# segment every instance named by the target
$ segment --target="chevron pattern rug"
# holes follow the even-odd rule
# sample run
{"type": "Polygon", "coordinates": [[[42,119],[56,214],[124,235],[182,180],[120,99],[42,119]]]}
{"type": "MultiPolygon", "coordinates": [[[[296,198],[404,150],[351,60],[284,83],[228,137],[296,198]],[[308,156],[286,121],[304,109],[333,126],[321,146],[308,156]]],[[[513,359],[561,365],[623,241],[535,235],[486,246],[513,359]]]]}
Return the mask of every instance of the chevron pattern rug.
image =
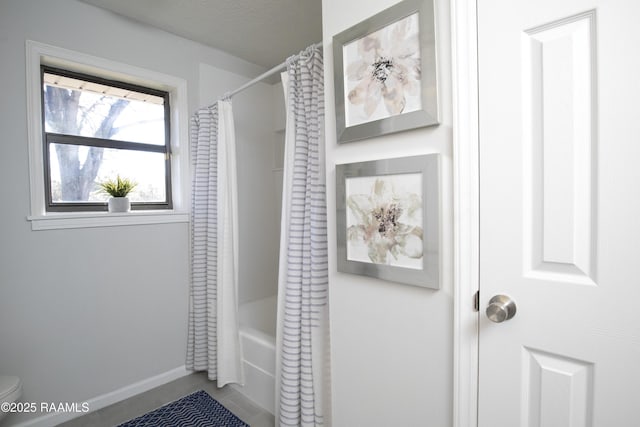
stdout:
{"type": "Polygon", "coordinates": [[[139,417],[122,424],[118,427],[222,427],[250,427],[204,391],[200,390],[139,417]]]}

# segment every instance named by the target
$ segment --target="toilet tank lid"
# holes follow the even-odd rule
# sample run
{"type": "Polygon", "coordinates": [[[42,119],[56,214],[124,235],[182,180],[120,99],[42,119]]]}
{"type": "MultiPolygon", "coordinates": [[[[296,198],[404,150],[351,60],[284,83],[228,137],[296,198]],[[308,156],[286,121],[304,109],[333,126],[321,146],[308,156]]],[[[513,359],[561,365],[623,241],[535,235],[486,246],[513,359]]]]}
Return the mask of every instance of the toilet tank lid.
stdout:
{"type": "Polygon", "coordinates": [[[21,386],[21,382],[19,377],[13,376],[0,376],[0,400],[5,396],[10,394],[16,391],[21,386]]]}

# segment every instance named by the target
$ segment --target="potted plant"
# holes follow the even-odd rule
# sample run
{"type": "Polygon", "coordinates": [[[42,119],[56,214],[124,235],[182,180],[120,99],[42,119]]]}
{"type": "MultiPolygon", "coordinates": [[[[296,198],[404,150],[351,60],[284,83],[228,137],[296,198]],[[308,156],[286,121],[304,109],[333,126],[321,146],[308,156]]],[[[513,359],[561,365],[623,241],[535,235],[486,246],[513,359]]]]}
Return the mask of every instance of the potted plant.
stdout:
{"type": "Polygon", "coordinates": [[[130,201],[127,195],[136,187],[137,183],[127,178],[121,178],[118,174],[116,179],[109,179],[99,183],[102,192],[109,194],[111,197],[108,201],[108,212],[128,212],[130,209],[130,201]]]}

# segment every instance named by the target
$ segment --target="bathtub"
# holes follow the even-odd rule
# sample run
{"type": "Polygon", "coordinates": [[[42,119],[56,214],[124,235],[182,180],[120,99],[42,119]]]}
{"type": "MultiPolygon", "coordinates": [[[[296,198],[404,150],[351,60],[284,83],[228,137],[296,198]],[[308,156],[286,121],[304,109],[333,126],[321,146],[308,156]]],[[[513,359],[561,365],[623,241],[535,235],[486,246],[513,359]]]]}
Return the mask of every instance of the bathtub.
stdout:
{"type": "Polygon", "coordinates": [[[239,308],[240,338],[243,351],[243,364],[245,375],[245,386],[233,384],[236,389],[263,408],[275,414],[275,357],[276,313],[277,297],[274,296],[241,304],[239,308]]]}

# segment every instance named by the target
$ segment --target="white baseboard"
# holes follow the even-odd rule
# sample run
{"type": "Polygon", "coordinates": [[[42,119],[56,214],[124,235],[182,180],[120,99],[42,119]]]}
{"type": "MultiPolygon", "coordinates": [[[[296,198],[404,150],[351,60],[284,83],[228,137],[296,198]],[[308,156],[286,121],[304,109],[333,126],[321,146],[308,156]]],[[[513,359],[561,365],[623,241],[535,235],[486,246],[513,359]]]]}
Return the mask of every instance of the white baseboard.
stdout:
{"type": "MultiPolygon", "coordinates": [[[[90,412],[93,412],[123,400],[165,384],[182,377],[193,373],[187,370],[185,365],[174,369],[129,385],[114,391],[86,400],[89,406],[90,412]]],[[[83,413],[52,413],[44,416],[28,420],[22,423],[16,424],[16,427],[51,427],[86,414],[83,413]]]]}

